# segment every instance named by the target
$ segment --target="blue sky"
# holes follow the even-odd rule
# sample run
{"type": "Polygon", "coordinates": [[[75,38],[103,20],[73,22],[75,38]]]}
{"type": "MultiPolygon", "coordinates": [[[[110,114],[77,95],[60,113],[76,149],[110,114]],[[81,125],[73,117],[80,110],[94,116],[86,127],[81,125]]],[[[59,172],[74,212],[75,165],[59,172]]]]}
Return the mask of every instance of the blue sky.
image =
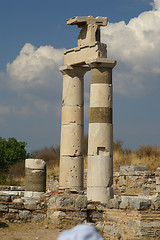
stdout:
{"type": "MultiPolygon", "coordinates": [[[[160,0],[116,0],[82,1],[78,2],[74,1],[32,0],[0,0],[0,118],[0,136],[5,138],[14,137],[21,141],[26,141],[28,144],[28,151],[54,144],[59,145],[60,137],[62,75],[59,71],[59,66],[63,65],[63,51],[77,46],[77,40],[79,29],[75,26],[66,26],[66,19],[76,16],[103,16],[108,17],[109,22],[108,26],[102,29],[102,41],[107,44],[109,58],[113,58],[117,60],[117,65],[113,72],[114,96],[114,139],[121,139],[124,143],[125,147],[134,149],[147,144],[156,145],[160,146],[160,113],[159,109],[160,97],[160,57],[159,59],[160,51],[160,0]]],[[[86,73],[85,80],[85,132],[87,134],[89,114],[89,95],[90,75],[86,73]]]]}

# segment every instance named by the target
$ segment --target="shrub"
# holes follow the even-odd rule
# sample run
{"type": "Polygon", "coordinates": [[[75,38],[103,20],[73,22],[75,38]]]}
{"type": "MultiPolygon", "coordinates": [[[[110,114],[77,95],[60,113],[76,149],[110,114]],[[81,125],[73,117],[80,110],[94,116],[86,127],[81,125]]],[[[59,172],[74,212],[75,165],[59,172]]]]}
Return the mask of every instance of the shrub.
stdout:
{"type": "Polygon", "coordinates": [[[121,152],[125,151],[123,149],[123,141],[119,140],[117,140],[113,142],[113,151],[117,151],[121,152]]]}
{"type": "Polygon", "coordinates": [[[15,163],[23,160],[31,156],[30,155],[29,152],[28,154],[25,148],[27,144],[24,142],[19,142],[14,138],[8,138],[8,140],[5,139],[0,137],[0,171],[7,171],[9,167],[15,163]]]}
{"type": "Polygon", "coordinates": [[[25,160],[24,160],[20,162],[18,162],[14,164],[9,168],[8,173],[7,175],[10,180],[16,178],[24,178],[25,176],[25,160]]]}
{"type": "Polygon", "coordinates": [[[40,159],[46,160],[45,161],[47,165],[49,162],[53,162],[54,165],[58,164],[59,166],[59,155],[58,155],[54,152],[45,152],[47,151],[43,152],[35,156],[35,158],[40,159]]]}
{"type": "Polygon", "coordinates": [[[52,145],[49,147],[45,147],[40,149],[34,150],[31,152],[32,155],[35,159],[37,155],[38,156],[43,153],[45,152],[49,152],[54,153],[58,156],[60,153],[60,147],[55,147],[52,145]]]}
{"type": "Polygon", "coordinates": [[[160,157],[160,148],[159,148],[155,146],[145,145],[147,146],[141,146],[136,152],[137,157],[141,158],[146,157],[160,157]]]}
{"type": "Polygon", "coordinates": [[[1,173],[0,174],[0,185],[6,185],[6,175],[1,173]]]}

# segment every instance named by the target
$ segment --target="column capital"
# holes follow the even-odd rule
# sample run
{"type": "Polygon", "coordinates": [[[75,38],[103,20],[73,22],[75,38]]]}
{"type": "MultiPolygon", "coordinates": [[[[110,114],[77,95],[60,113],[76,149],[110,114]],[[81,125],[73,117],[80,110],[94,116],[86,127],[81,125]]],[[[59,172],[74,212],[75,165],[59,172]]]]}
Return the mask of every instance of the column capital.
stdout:
{"type": "Polygon", "coordinates": [[[100,67],[100,68],[102,67],[109,68],[113,69],[115,66],[117,62],[117,61],[113,59],[103,58],[96,58],[88,61],[86,61],[86,64],[90,66],[91,68],[95,68],[100,67]]]}
{"type": "Polygon", "coordinates": [[[65,66],[61,66],[59,69],[62,73],[63,75],[68,74],[68,75],[73,74],[77,74],[77,73],[81,75],[84,75],[86,72],[91,70],[92,69],[88,66],[78,65],[71,66],[73,65],[63,65],[65,66]]]}

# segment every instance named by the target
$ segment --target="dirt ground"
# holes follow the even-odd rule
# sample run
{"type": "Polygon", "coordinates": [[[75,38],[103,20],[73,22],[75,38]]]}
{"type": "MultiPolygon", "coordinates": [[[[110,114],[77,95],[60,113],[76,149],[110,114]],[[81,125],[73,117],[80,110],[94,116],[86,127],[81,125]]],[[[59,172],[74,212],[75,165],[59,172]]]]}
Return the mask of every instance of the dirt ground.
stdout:
{"type": "Polygon", "coordinates": [[[56,229],[50,224],[44,224],[46,223],[40,224],[33,223],[15,224],[16,223],[13,224],[2,221],[0,221],[0,240],[43,240],[56,240],[60,232],[56,229]]]}

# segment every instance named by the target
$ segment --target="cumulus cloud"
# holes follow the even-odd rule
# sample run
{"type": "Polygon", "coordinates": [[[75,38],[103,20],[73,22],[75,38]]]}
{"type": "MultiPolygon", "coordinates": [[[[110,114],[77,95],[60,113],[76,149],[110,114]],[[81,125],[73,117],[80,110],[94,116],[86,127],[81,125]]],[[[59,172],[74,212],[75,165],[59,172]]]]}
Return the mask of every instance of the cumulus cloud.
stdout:
{"type": "Polygon", "coordinates": [[[64,49],[55,49],[54,47],[50,46],[42,46],[38,48],[36,48],[32,45],[30,43],[26,43],[20,52],[20,53],[12,63],[8,63],[7,66],[7,72],[10,78],[10,84],[17,89],[30,88],[32,88],[40,85],[42,86],[46,85],[51,84],[51,78],[56,84],[55,78],[59,77],[59,66],[64,64],[63,63],[63,55],[64,49]]]}
{"type": "MultiPolygon", "coordinates": [[[[152,3],[152,10],[141,13],[138,17],[131,19],[127,25],[124,21],[113,23],[109,23],[107,27],[102,28],[102,42],[107,43],[108,53],[108,58],[113,58],[117,60],[117,65],[114,71],[114,90],[118,93],[131,95],[133,96],[137,94],[145,94],[155,89],[159,81],[160,71],[160,43],[160,0],[155,0],[152,3]],[[152,78],[152,86],[150,83],[152,78]]],[[[21,50],[19,54],[12,63],[7,63],[7,74],[10,80],[8,81],[11,88],[17,91],[23,92],[24,96],[34,97],[41,95],[41,99],[46,100],[50,97],[57,96],[57,90],[60,91],[63,83],[59,80],[63,78],[59,70],[59,66],[63,65],[63,55],[64,49],[56,49],[51,46],[42,46],[38,48],[27,42],[21,50]]],[[[48,107],[45,102],[41,105],[48,107]]]]}
{"type": "Polygon", "coordinates": [[[13,62],[7,64],[6,73],[1,73],[1,81],[3,80],[4,85],[8,89],[16,94],[13,101],[17,104],[11,107],[13,113],[23,116],[25,116],[28,114],[32,115],[36,112],[43,113],[54,110],[59,113],[61,98],[62,74],[60,73],[59,68],[63,63],[63,54],[65,49],[56,49],[51,46],[41,46],[38,48],[27,42],[23,47],[18,55],[13,62]]]}
{"type": "Polygon", "coordinates": [[[155,10],[156,10],[160,9],[160,1],[158,0],[154,0],[153,4],[152,2],[151,4],[155,10]]]}
{"type": "Polygon", "coordinates": [[[129,94],[144,93],[151,90],[149,90],[151,83],[152,78],[152,89],[157,84],[159,79],[160,73],[160,57],[159,59],[160,51],[160,27],[160,0],[154,0],[153,7],[152,11],[144,12],[137,17],[130,20],[128,24],[123,21],[116,23],[109,23],[107,27],[103,28],[102,36],[103,42],[107,42],[109,57],[114,58],[118,61],[117,70],[115,68],[115,91],[121,93],[125,94],[129,94]]]}

